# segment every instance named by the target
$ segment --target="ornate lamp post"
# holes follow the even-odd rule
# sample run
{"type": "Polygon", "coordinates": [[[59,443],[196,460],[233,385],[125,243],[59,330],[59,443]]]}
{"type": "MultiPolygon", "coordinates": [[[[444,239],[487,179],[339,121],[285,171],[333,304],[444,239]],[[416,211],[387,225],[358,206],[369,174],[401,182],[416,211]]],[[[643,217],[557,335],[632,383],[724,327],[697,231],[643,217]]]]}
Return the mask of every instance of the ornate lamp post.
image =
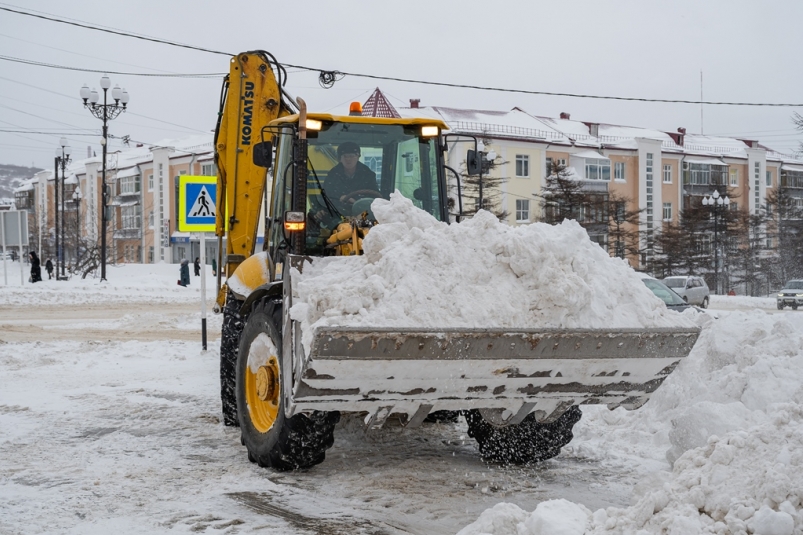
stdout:
{"type": "Polygon", "coordinates": [[[704,196],[702,200],[702,204],[708,207],[712,210],[714,217],[714,242],[715,264],[715,290],[717,294],[720,294],[719,281],[719,262],[718,253],[719,249],[718,234],[718,222],[720,210],[729,208],[730,201],[727,196],[721,197],[718,191],[716,189],[712,194],[704,196]]]}
{"type": "Polygon", "coordinates": [[[72,201],[74,204],[76,212],[76,232],[75,255],[75,262],[77,267],[80,251],[80,202],[82,198],[82,194],[79,186],[77,184],[72,196],[72,201]]]}
{"type": "Polygon", "coordinates": [[[99,94],[94,88],[90,91],[87,85],[83,86],[79,92],[86,108],[97,118],[103,121],[102,137],[101,141],[102,147],[102,213],[101,236],[101,280],[106,280],[106,245],[107,207],[108,199],[106,183],[106,168],[108,133],[107,122],[119,116],[126,108],[129,101],[129,95],[126,90],[121,88],[117,84],[112,90],[112,96],[115,102],[114,104],[107,104],[107,94],[111,83],[109,77],[105,75],[100,79],[100,84],[103,91],[103,103],[99,104],[99,94]]]}
{"type": "Polygon", "coordinates": [[[56,250],[56,279],[61,281],[65,277],[63,252],[64,246],[64,222],[63,218],[64,210],[64,184],[66,177],[66,169],[67,165],[70,161],[71,149],[65,137],[60,138],[60,147],[56,149],[56,158],[54,190],[55,210],[55,228],[56,250]],[[61,185],[59,187],[58,173],[59,166],[61,169],[61,185]],[[61,206],[59,210],[59,188],[61,186],[61,206]],[[61,276],[59,276],[59,267],[61,261],[61,276]]]}

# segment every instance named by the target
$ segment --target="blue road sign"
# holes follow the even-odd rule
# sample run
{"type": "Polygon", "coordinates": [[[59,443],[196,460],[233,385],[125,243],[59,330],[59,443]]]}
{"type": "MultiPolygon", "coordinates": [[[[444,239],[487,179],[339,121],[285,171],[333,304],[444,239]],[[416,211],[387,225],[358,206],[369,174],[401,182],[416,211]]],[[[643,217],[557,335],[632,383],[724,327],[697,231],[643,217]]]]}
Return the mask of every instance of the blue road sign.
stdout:
{"type": "Polygon", "coordinates": [[[197,176],[181,175],[179,179],[179,214],[178,229],[182,232],[214,232],[216,215],[216,194],[217,178],[212,176],[197,176]]]}

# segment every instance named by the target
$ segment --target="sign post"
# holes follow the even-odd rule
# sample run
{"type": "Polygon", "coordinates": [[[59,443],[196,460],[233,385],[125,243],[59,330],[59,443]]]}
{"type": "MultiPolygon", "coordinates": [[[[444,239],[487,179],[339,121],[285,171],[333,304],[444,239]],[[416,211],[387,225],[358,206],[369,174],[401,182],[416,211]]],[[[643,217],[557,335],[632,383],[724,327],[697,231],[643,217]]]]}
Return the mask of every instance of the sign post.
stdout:
{"type": "Polygon", "coordinates": [[[24,285],[24,269],[22,263],[23,251],[23,247],[29,245],[28,240],[28,225],[27,212],[23,210],[0,211],[0,239],[2,246],[4,269],[4,284],[8,285],[8,276],[6,268],[6,255],[8,246],[18,246],[19,254],[21,285],[24,285]]]}
{"type": "Polygon", "coordinates": [[[179,180],[179,208],[178,231],[196,233],[199,239],[200,248],[201,278],[202,350],[207,350],[206,283],[206,233],[215,231],[216,207],[216,194],[217,178],[210,176],[198,176],[180,175],[179,180]]]}

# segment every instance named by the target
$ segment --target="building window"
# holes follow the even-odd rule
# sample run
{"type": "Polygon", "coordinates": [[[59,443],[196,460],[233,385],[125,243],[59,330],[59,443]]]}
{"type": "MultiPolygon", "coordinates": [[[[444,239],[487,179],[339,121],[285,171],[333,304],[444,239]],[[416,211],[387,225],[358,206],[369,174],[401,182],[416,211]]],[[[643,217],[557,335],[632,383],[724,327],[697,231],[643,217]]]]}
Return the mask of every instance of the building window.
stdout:
{"type": "Polygon", "coordinates": [[[26,191],[15,192],[15,204],[17,209],[26,209],[34,207],[33,198],[33,190],[26,190],[26,191]]]}
{"type": "Polygon", "coordinates": [[[720,165],[702,164],[683,162],[683,184],[700,185],[726,185],[727,173],[727,166],[720,165]]]}
{"type": "Polygon", "coordinates": [[[529,155],[516,155],[516,177],[529,177],[529,155]]]}
{"type": "Polygon", "coordinates": [[[125,206],[121,207],[121,211],[122,229],[139,229],[141,225],[140,205],[136,205],[134,206],[125,206]]]}
{"type": "Polygon", "coordinates": [[[136,174],[135,176],[123,177],[119,179],[120,185],[120,195],[135,194],[140,192],[140,176],[136,174]]]}
{"type": "Polygon", "coordinates": [[[209,164],[202,164],[201,169],[201,174],[204,176],[217,176],[217,166],[213,163],[209,164]]]}
{"type": "Polygon", "coordinates": [[[772,187],[772,174],[770,171],[766,171],[766,186],[768,187],[772,187]]]}
{"type": "Polygon", "coordinates": [[[672,169],[671,165],[664,165],[663,168],[663,183],[671,183],[672,181],[672,169]]]}
{"type": "Polygon", "coordinates": [[[184,247],[177,247],[177,251],[179,259],[182,260],[186,259],[186,248],[184,247]]]}
{"type": "Polygon", "coordinates": [[[149,218],[148,220],[149,228],[153,228],[154,226],[154,213],[152,209],[149,213],[149,218]]]}
{"type": "Polygon", "coordinates": [[[154,246],[149,246],[148,257],[148,263],[154,263],[154,246]]]}
{"type": "Polygon", "coordinates": [[[754,162],[754,187],[755,185],[754,201],[755,213],[758,215],[760,212],[760,186],[761,166],[760,162],[754,162]]]}
{"type": "Polygon", "coordinates": [[[546,176],[550,176],[551,174],[555,174],[555,170],[552,166],[558,166],[565,169],[566,163],[566,159],[554,159],[549,156],[546,160],[546,176]]]}
{"type": "Polygon", "coordinates": [[[738,169],[730,169],[729,172],[730,177],[729,184],[730,186],[734,186],[734,187],[738,186],[738,169]]]}
{"type": "Polygon", "coordinates": [[[597,180],[610,181],[610,160],[602,159],[585,159],[585,178],[589,180],[597,180]]]}
{"type": "Polygon", "coordinates": [[[615,162],[614,167],[614,180],[625,181],[625,162],[615,162]]]}
{"type": "Polygon", "coordinates": [[[153,177],[153,173],[150,173],[148,176],[148,191],[153,191],[154,184],[153,177]]]}
{"type": "Polygon", "coordinates": [[[671,202],[667,202],[663,203],[663,220],[666,221],[671,221],[672,217],[672,206],[671,202]]]}
{"type": "Polygon", "coordinates": [[[529,222],[530,218],[529,213],[529,200],[516,199],[516,221],[521,223],[525,222],[529,222]]]}

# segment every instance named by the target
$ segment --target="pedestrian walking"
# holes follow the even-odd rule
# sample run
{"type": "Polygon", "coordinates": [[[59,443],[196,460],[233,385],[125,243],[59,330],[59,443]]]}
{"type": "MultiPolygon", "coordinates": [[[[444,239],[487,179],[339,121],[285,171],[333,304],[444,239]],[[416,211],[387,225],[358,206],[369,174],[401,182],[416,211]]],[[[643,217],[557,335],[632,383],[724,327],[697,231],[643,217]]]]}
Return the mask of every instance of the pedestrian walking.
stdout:
{"type": "Polygon", "coordinates": [[[178,284],[185,287],[190,284],[189,265],[189,261],[186,259],[182,259],[180,267],[180,278],[178,284]]]}
{"type": "Polygon", "coordinates": [[[42,281],[41,274],[41,265],[40,260],[37,255],[35,251],[30,251],[29,256],[31,265],[30,278],[30,282],[34,283],[42,281]]]}
{"type": "Polygon", "coordinates": [[[212,261],[211,261],[213,276],[217,277],[217,264],[215,258],[212,258],[212,261]]]}
{"type": "Polygon", "coordinates": [[[45,265],[45,268],[48,274],[50,280],[51,279],[52,279],[53,268],[53,264],[51,260],[51,259],[48,258],[45,265]]]}
{"type": "Polygon", "coordinates": [[[195,277],[200,276],[200,261],[198,257],[197,256],[194,262],[194,273],[195,277]]]}

